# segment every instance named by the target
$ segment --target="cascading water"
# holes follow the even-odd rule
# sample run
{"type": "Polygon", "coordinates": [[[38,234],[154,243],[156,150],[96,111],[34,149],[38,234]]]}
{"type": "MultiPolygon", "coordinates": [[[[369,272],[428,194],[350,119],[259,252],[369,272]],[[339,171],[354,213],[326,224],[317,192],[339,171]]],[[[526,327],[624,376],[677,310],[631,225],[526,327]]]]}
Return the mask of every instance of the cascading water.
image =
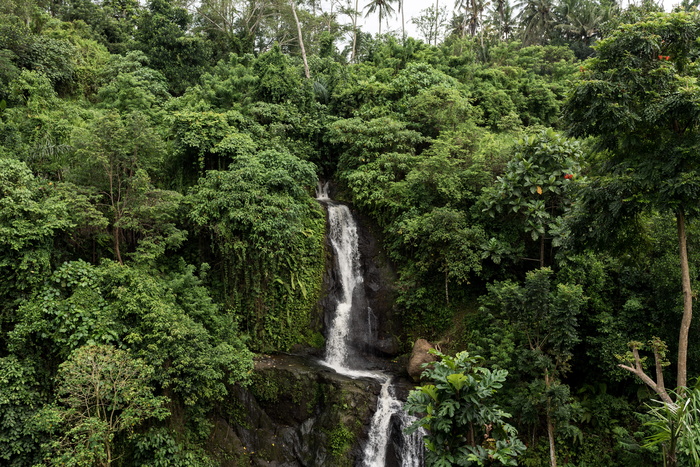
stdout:
{"type": "Polygon", "coordinates": [[[398,418],[397,428],[402,435],[396,454],[400,460],[402,467],[423,467],[423,429],[416,431],[409,435],[403,433],[405,429],[416,420],[402,410],[403,403],[395,397],[391,378],[385,377],[381,390],[376,410],[372,419],[367,443],[364,450],[363,467],[382,467],[386,465],[387,444],[392,422],[394,417],[398,418]]]}
{"type": "Polygon", "coordinates": [[[317,199],[327,205],[329,229],[329,238],[335,254],[337,274],[341,289],[333,318],[328,330],[325,359],[322,363],[340,373],[354,378],[367,377],[380,381],[382,385],[377,407],[370,426],[370,430],[361,465],[365,467],[384,467],[391,429],[392,417],[399,417],[402,440],[400,449],[397,455],[400,459],[400,465],[406,467],[422,467],[422,435],[415,433],[411,435],[403,435],[403,430],[411,423],[411,418],[403,412],[401,402],[396,398],[390,377],[381,372],[364,370],[354,367],[353,362],[358,361],[352,353],[351,330],[353,323],[364,318],[370,335],[372,332],[374,315],[369,307],[359,298],[364,280],[361,271],[357,226],[348,206],[334,203],[329,197],[327,191],[328,185],[319,184],[317,199]]]}
{"type": "MultiPolygon", "coordinates": [[[[409,435],[404,435],[402,439],[403,443],[400,452],[403,467],[424,467],[423,456],[424,442],[423,440],[425,432],[422,428],[420,428],[409,435]]],[[[399,413],[401,423],[400,425],[402,431],[410,426],[417,418],[407,414],[402,409],[399,413]]]]}
{"type": "Polygon", "coordinates": [[[329,236],[337,261],[338,273],[341,285],[341,296],[336,306],[335,315],[327,336],[325,362],[339,372],[350,369],[348,362],[349,354],[349,347],[348,342],[354,293],[358,285],[362,284],[363,280],[360,270],[357,227],[347,206],[341,205],[328,204],[329,236]]]}

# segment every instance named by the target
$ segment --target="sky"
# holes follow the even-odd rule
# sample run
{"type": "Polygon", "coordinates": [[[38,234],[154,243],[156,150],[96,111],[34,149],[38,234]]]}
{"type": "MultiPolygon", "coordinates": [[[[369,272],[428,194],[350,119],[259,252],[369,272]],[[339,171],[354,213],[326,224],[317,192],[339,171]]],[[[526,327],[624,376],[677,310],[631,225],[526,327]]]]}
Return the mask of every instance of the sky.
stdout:
{"type": "MultiPolygon", "coordinates": [[[[411,21],[411,18],[419,16],[421,10],[426,9],[435,3],[423,0],[404,0],[404,6],[405,10],[404,14],[406,31],[409,36],[420,38],[416,28],[411,21]]],[[[373,34],[378,33],[378,12],[364,18],[365,11],[362,12],[363,19],[361,27],[363,31],[373,34]]],[[[388,28],[387,21],[383,19],[382,30],[383,33],[392,30],[401,32],[401,15],[398,11],[398,7],[395,7],[396,12],[392,17],[388,19],[388,28]]],[[[445,5],[451,8],[454,6],[454,0],[439,0],[439,5],[445,5]]],[[[361,6],[364,0],[360,0],[361,6]]],[[[362,5],[359,9],[362,10],[362,5]]]]}
{"type": "MultiPolygon", "coordinates": [[[[407,35],[414,37],[423,39],[411,21],[411,18],[418,17],[421,11],[436,3],[432,0],[404,0],[405,15],[405,24],[407,35]]],[[[362,12],[362,20],[361,27],[363,31],[373,34],[378,33],[378,15],[376,12],[368,17],[364,17],[364,12],[362,12]]],[[[401,16],[396,7],[396,12],[392,17],[388,19],[388,28],[386,20],[382,22],[382,32],[393,31],[401,31],[401,16]]],[[[679,4],[681,0],[662,0],[666,11],[671,11],[673,6],[679,4]]],[[[439,0],[439,6],[446,6],[449,11],[454,8],[454,0],[439,0]]],[[[359,0],[360,10],[362,11],[362,5],[367,3],[367,0],[359,0]]],[[[622,0],[623,4],[634,3],[634,1],[626,0],[622,0]]]]}

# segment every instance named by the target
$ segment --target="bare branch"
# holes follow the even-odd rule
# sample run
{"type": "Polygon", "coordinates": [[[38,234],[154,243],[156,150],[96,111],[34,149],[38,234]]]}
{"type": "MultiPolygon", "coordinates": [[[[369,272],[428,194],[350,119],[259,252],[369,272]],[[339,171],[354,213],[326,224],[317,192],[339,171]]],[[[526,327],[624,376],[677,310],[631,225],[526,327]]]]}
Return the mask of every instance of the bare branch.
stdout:
{"type": "Polygon", "coordinates": [[[658,384],[644,372],[639,354],[638,348],[632,346],[632,351],[634,358],[634,367],[623,364],[618,364],[619,367],[632,373],[638,377],[648,386],[665,402],[671,404],[673,403],[664,386],[662,374],[658,380],[661,369],[661,358],[657,351],[655,350],[656,367],[658,384]]]}

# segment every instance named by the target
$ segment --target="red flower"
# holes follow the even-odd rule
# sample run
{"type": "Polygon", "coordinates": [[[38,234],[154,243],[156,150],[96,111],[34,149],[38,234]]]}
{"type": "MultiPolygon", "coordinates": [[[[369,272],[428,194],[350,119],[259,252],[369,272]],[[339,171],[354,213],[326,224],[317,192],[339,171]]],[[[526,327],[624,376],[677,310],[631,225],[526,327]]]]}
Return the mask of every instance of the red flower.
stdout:
{"type": "Polygon", "coordinates": [[[658,59],[661,60],[665,57],[662,55],[658,55],[658,59]]]}
{"type": "Polygon", "coordinates": [[[670,60],[670,56],[665,56],[665,60],[668,60],[666,61],[670,60]]]}
{"type": "Polygon", "coordinates": [[[573,179],[573,174],[565,174],[564,177],[566,179],[573,179]]]}

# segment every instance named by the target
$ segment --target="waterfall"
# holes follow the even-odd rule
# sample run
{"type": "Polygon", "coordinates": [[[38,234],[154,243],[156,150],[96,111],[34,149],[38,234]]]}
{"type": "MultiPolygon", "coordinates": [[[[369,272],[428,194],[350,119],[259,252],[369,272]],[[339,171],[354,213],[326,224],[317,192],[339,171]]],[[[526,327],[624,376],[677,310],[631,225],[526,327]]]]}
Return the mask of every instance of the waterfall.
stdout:
{"type": "Polygon", "coordinates": [[[386,378],[382,386],[376,409],[372,419],[367,443],[364,450],[364,467],[382,467],[385,465],[386,451],[390,426],[391,416],[395,413],[402,410],[402,406],[401,402],[395,399],[392,393],[391,386],[391,378],[386,378]]]}
{"type": "Polygon", "coordinates": [[[335,310],[335,315],[327,337],[325,362],[339,373],[351,368],[348,363],[349,353],[349,344],[348,340],[353,307],[353,298],[356,288],[364,282],[360,270],[360,260],[358,242],[357,226],[348,207],[344,205],[328,204],[329,236],[337,261],[338,275],[340,280],[342,293],[335,310]]]}
{"type": "Polygon", "coordinates": [[[392,417],[398,417],[401,442],[397,454],[403,467],[422,467],[423,447],[421,434],[404,435],[403,431],[411,422],[412,418],[403,412],[402,403],[395,396],[391,378],[383,372],[364,370],[358,365],[352,342],[352,330],[359,322],[367,327],[366,333],[372,335],[376,327],[374,314],[363,299],[363,282],[357,225],[348,207],[344,205],[333,202],[328,195],[328,184],[319,184],[317,199],[327,206],[329,228],[328,235],[334,253],[336,273],[341,288],[335,308],[333,318],[327,331],[325,360],[321,362],[337,372],[355,378],[362,377],[375,379],[382,384],[377,406],[370,425],[370,430],[361,465],[365,467],[386,467],[386,456],[392,429],[392,417]]]}
{"type": "MultiPolygon", "coordinates": [[[[425,432],[424,428],[420,428],[409,435],[403,435],[403,444],[400,453],[400,457],[402,460],[402,467],[424,467],[423,456],[424,443],[423,439],[425,432]]],[[[398,413],[401,421],[400,426],[402,431],[410,426],[416,419],[402,410],[398,413]]]]}
{"type": "Polygon", "coordinates": [[[401,461],[401,467],[423,467],[423,435],[424,431],[420,429],[408,435],[403,432],[417,419],[403,411],[403,402],[396,398],[391,378],[385,377],[381,390],[376,409],[371,422],[368,440],[363,453],[363,467],[384,467],[386,463],[386,457],[390,434],[392,429],[392,422],[396,421],[396,428],[401,435],[400,444],[396,450],[396,454],[401,461]]]}

